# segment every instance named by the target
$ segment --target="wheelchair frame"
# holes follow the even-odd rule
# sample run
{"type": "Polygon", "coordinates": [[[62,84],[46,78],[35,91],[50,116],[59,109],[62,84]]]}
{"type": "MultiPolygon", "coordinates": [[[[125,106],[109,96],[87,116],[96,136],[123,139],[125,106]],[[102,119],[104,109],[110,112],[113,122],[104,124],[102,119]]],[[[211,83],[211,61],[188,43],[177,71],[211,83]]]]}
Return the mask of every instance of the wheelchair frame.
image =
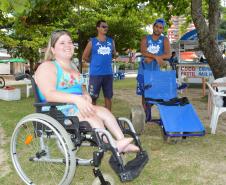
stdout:
{"type": "Polygon", "coordinates": [[[52,179],[56,177],[49,178],[49,184],[70,184],[73,179],[77,165],[89,165],[93,166],[93,170],[94,176],[99,178],[101,185],[108,185],[111,183],[104,178],[100,168],[101,161],[106,151],[111,151],[112,155],[109,160],[110,165],[120,178],[122,182],[132,180],[138,176],[149,160],[147,153],[143,149],[139,138],[134,129],[131,121],[126,118],[118,118],[117,120],[123,133],[132,136],[136,145],[141,149],[137,152],[136,157],[126,164],[124,164],[123,160],[110,133],[106,129],[91,128],[88,122],[79,122],[78,117],[65,117],[63,113],[57,110],[56,106],[64,104],[48,102],[40,102],[37,91],[37,86],[33,78],[27,74],[21,74],[16,76],[16,80],[20,80],[26,78],[30,78],[35,98],[35,102],[34,105],[37,113],[30,114],[21,119],[17,124],[12,136],[10,150],[11,157],[15,168],[21,179],[27,184],[39,184],[33,180],[43,180],[33,175],[29,176],[30,171],[29,168],[25,170],[23,167],[31,166],[38,163],[37,169],[43,166],[53,173],[58,170],[59,172],[58,179],[59,183],[52,179]],[[99,147],[93,153],[93,158],[87,159],[79,158],[76,154],[80,147],[86,145],[99,147]],[[43,106],[50,106],[50,111],[42,111],[43,106]],[[108,143],[103,142],[104,137],[107,139],[108,143]],[[50,147],[52,147],[53,151],[50,151],[50,147]],[[49,170],[54,166],[54,170],[49,170]],[[33,143],[35,147],[31,148],[33,143]],[[30,158],[27,161],[26,157],[30,158]],[[28,148],[29,150],[25,152],[28,148]],[[64,166],[58,164],[63,164],[64,166]]]}

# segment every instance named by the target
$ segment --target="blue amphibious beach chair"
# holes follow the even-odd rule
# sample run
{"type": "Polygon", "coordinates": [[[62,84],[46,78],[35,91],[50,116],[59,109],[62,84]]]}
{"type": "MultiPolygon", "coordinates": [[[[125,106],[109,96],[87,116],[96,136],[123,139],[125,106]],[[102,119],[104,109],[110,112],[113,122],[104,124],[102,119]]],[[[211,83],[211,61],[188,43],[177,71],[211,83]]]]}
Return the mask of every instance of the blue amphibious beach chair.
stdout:
{"type": "MultiPolygon", "coordinates": [[[[159,111],[160,118],[157,122],[162,128],[165,138],[174,137],[180,137],[185,138],[188,136],[201,136],[205,135],[205,129],[193,107],[189,102],[186,97],[180,98],[177,97],[176,71],[155,71],[149,72],[151,71],[144,70],[144,95],[146,104],[149,109],[152,105],[156,105],[159,111]]],[[[149,116],[151,119],[151,111],[147,112],[146,110],[146,116],[149,116]]]]}

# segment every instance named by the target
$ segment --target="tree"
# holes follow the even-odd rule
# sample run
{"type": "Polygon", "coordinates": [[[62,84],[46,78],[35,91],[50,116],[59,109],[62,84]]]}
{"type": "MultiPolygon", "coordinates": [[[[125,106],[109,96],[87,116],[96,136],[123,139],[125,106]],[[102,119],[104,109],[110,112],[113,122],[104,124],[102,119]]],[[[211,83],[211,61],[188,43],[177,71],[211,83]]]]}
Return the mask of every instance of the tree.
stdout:
{"type": "MultiPolygon", "coordinates": [[[[50,34],[53,30],[62,28],[67,29],[69,24],[67,20],[71,18],[70,14],[73,10],[73,1],[68,0],[63,2],[59,0],[52,0],[44,1],[37,0],[27,1],[29,0],[7,1],[3,0],[0,5],[1,11],[0,21],[1,31],[0,29],[1,42],[3,45],[13,57],[22,57],[28,60],[31,67],[31,71],[33,71],[33,66],[35,62],[39,61],[40,56],[39,53],[39,49],[46,47],[48,39],[50,34]]],[[[70,27],[71,31],[74,29],[70,27]]]]}
{"type": "Polygon", "coordinates": [[[81,56],[83,50],[89,38],[96,35],[96,31],[95,24],[98,19],[105,19],[108,23],[110,27],[109,34],[115,39],[117,50],[122,51],[130,47],[134,48],[138,47],[141,36],[145,32],[142,30],[144,19],[140,19],[142,12],[136,11],[124,11],[132,0],[125,1],[121,0],[116,2],[112,0],[111,1],[103,0],[92,0],[87,1],[83,0],[66,0],[62,2],[61,0],[34,0],[30,1],[26,0],[10,1],[2,0],[0,6],[0,8],[5,16],[2,16],[0,11],[0,27],[6,30],[0,30],[1,42],[8,50],[10,54],[28,59],[32,63],[39,60],[39,56],[38,49],[47,46],[47,41],[51,32],[56,29],[67,29],[72,32],[73,38],[76,42],[79,42],[79,51],[78,56],[81,56]],[[15,6],[14,2],[21,2],[22,3],[19,10],[14,8],[15,6]]]}
{"type": "Polygon", "coordinates": [[[110,27],[109,34],[116,40],[116,48],[120,53],[129,48],[139,48],[140,38],[146,33],[142,28],[151,23],[158,17],[163,17],[168,23],[172,15],[188,15],[189,8],[192,9],[192,18],[198,32],[200,47],[208,61],[215,77],[216,78],[224,76],[226,69],[224,62],[215,39],[217,35],[217,29],[219,21],[219,0],[210,0],[205,4],[200,0],[169,0],[157,1],[135,0],[120,0],[116,1],[112,0],[64,0],[63,2],[60,0],[1,0],[0,5],[0,34],[1,42],[8,50],[12,55],[26,58],[32,63],[39,60],[39,56],[38,49],[46,46],[50,33],[56,29],[67,29],[72,33],[74,41],[79,42],[79,56],[81,57],[82,52],[89,38],[96,35],[95,22],[99,19],[105,19],[108,23],[110,27]],[[206,11],[208,8],[208,19],[209,25],[205,22],[206,11]]]}
{"type": "Polygon", "coordinates": [[[219,34],[220,35],[224,37],[225,39],[226,37],[226,8],[225,7],[221,7],[221,19],[218,32],[219,34]]]}
{"type": "Polygon", "coordinates": [[[200,0],[192,0],[191,7],[192,10],[191,13],[193,21],[197,30],[199,41],[199,45],[205,56],[212,71],[215,78],[219,78],[225,76],[226,74],[226,65],[225,60],[223,60],[222,54],[218,48],[218,44],[216,39],[218,35],[217,30],[218,30],[220,15],[220,1],[218,0],[209,0],[208,15],[208,25],[207,23],[204,14],[203,16],[202,5],[202,1],[200,0]]]}

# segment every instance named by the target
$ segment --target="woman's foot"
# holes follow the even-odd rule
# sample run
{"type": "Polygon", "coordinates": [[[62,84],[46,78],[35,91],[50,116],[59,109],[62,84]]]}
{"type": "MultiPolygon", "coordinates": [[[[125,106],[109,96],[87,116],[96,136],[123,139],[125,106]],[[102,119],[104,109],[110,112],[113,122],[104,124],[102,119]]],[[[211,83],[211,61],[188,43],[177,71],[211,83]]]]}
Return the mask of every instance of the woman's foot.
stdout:
{"type": "Polygon", "coordinates": [[[115,141],[117,142],[116,143],[119,153],[124,152],[124,149],[128,147],[133,140],[133,138],[124,138],[120,140],[115,141]]]}
{"type": "Polygon", "coordinates": [[[133,144],[130,144],[124,148],[123,152],[136,152],[140,151],[139,147],[137,147],[137,146],[133,144]]]}

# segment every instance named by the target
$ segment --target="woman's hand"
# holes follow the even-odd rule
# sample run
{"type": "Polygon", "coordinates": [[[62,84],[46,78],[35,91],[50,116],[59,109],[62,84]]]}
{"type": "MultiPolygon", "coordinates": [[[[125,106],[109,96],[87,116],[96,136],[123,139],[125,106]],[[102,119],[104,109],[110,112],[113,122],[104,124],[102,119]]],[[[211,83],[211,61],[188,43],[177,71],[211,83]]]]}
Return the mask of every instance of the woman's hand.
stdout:
{"type": "Polygon", "coordinates": [[[91,103],[92,103],[92,99],[90,95],[87,93],[83,95],[85,99],[91,103]]]}
{"type": "Polygon", "coordinates": [[[94,116],[95,112],[95,109],[91,102],[93,101],[89,102],[91,101],[87,99],[89,99],[88,96],[83,96],[85,95],[76,97],[76,101],[75,103],[77,106],[79,110],[79,115],[80,113],[81,117],[85,118],[94,116]]]}

